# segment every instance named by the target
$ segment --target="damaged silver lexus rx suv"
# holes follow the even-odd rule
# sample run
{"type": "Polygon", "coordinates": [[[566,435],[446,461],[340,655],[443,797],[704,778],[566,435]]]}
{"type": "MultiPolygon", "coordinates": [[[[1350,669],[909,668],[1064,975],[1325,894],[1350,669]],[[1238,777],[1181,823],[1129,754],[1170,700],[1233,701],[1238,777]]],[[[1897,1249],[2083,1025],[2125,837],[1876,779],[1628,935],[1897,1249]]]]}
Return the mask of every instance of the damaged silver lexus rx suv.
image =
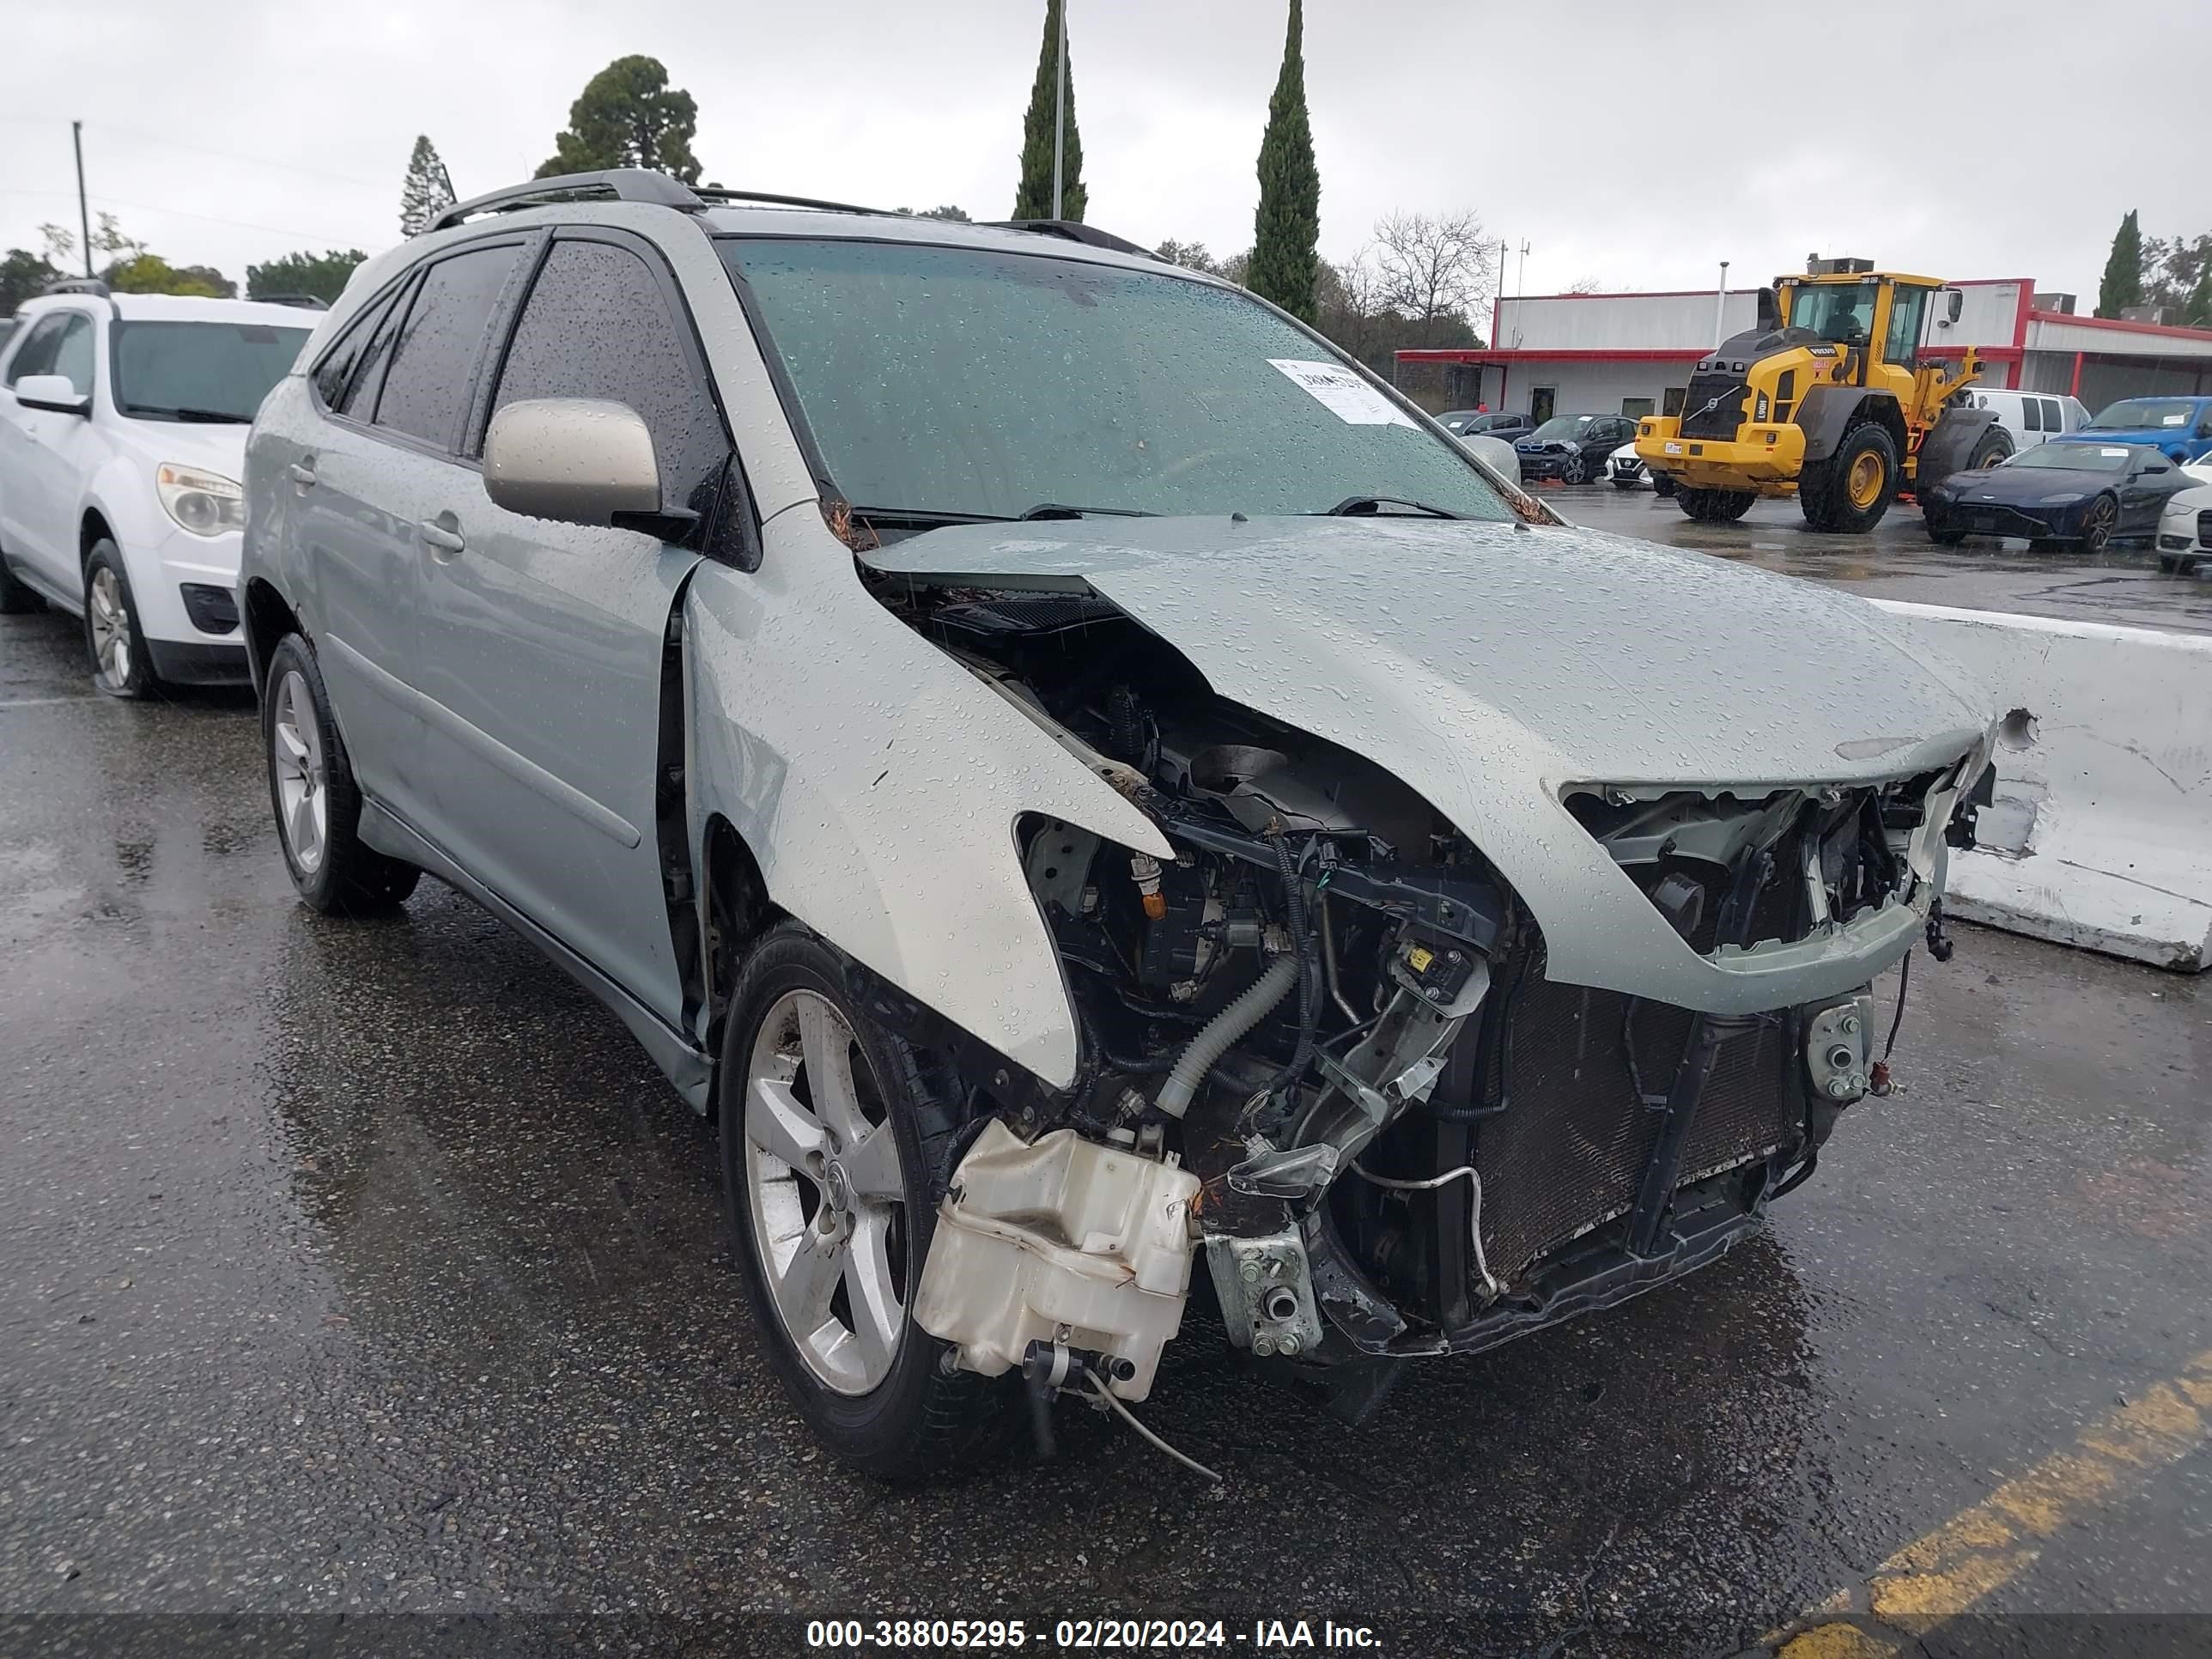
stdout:
{"type": "Polygon", "coordinates": [[[1522,494],[1312,331],[1246,293],[1078,224],[969,226],[714,190],[633,171],[547,179],[451,209],[428,233],[362,267],[252,430],[241,594],[284,857],[303,899],[333,914],[398,904],[428,871],[519,928],[617,1012],[693,1107],[718,1119],[734,1246],[769,1359],[822,1441],[860,1468],[908,1478],[969,1458],[1009,1397],[1141,1402],[1194,1294],[1218,1310],[1229,1341],[1358,1416],[1412,1358],[1472,1352],[1643,1291],[1716,1259],[1808,1172],[1847,1108],[1882,1086],[1870,983],[1924,937],[1939,948],[1946,848],[1967,837],[1990,727],[1981,696],[1861,600],[1725,562],[1575,529],[1522,494]]]}

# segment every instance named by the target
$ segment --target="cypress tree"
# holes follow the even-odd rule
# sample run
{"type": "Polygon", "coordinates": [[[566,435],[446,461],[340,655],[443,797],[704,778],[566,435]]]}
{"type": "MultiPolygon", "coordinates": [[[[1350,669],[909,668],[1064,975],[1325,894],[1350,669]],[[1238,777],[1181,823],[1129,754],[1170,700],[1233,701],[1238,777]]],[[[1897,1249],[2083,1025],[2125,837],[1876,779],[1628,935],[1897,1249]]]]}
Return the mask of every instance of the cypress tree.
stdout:
{"type": "MultiPolygon", "coordinates": [[[[1024,123],[1018,192],[1012,217],[1017,220],[1054,218],[1053,183],[1055,132],[1055,94],[1059,85],[1058,39],[1062,25],[1062,0],[1047,0],[1042,48],[1024,123]]],[[[1060,218],[1081,222],[1087,205],[1087,192],[1081,176],[1082,149],[1076,120],[1071,48],[1066,81],[1060,218]]]]}
{"type": "Polygon", "coordinates": [[[1316,297],[1319,183],[1304,85],[1301,0],[1291,0],[1285,49],[1256,166],[1261,186],[1247,286],[1310,325],[1317,319],[1316,297]]]}
{"type": "Polygon", "coordinates": [[[2137,211],[2130,209],[2125,216],[2113,240],[2101,281],[2095,315],[2100,318],[2118,319],[2124,308],[2143,303],[2142,254],[2137,211]]]}

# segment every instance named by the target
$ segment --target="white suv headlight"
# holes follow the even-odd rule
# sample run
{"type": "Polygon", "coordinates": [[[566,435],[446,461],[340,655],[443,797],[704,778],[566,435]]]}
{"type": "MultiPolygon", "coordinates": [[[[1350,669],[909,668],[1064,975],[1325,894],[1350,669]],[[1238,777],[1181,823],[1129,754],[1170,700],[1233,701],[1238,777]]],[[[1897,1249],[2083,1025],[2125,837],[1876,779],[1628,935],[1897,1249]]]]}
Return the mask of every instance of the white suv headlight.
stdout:
{"type": "Polygon", "coordinates": [[[242,490],[236,480],[179,464],[163,463],[156,468],[156,489],[163,508],[180,527],[193,534],[211,538],[242,527],[244,520],[242,490]]]}

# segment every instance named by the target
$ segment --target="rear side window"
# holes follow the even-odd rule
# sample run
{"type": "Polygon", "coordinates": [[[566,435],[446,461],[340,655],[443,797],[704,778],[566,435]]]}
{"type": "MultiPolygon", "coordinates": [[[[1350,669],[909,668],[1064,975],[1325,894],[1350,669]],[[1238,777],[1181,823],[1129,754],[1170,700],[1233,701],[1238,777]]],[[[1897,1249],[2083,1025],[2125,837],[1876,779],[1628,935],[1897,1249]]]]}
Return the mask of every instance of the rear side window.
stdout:
{"type": "Polygon", "coordinates": [[[2063,422],[2060,406],[2056,398],[2043,398],[2039,400],[2041,405],[2045,431],[2053,433],[2063,432],[2063,422]]]}
{"type": "Polygon", "coordinates": [[[618,246],[594,240],[565,240],[555,242],[521,310],[493,400],[492,413],[516,401],[555,398],[605,399],[625,404],[642,418],[652,433],[666,501],[704,512],[708,504],[695,496],[717,482],[730,447],[701,368],[691,325],[672,311],[657,274],[643,258],[618,246]]]}
{"type": "Polygon", "coordinates": [[[443,448],[453,446],[471,394],[475,373],[500,295],[514,268],[521,246],[511,243],[471,250],[436,262],[427,270],[394,342],[374,415],[374,423],[443,448]]]}

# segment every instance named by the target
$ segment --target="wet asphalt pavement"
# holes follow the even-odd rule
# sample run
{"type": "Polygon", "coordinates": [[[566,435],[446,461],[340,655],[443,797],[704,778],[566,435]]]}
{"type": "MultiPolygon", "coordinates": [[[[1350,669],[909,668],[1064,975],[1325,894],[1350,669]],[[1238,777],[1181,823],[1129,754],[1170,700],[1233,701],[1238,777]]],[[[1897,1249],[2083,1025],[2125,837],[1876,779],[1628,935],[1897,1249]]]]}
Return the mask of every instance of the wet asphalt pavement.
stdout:
{"type": "MultiPolygon", "coordinates": [[[[102,1624],[69,1614],[441,1613],[492,1641],[541,1629],[512,1614],[582,1617],[543,1650],[793,1651],[801,1616],[1334,1618],[1379,1626],[1395,1653],[1669,1656],[1733,1653],[2071,1441],[2086,1424],[2212,1347],[2212,984],[1963,927],[1955,961],[1917,969],[1893,1097],[1851,1110],[1814,1182],[1778,1206],[1765,1231],[1693,1280],[1483,1356],[1415,1368],[1366,1430],[1350,1431],[1239,1368],[1202,1328],[1170,1346],[1146,1420],[1231,1478],[1210,1492],[1111,1422],[1065,1411],[1060,1458],[1039,1468],[1019,1431],[989,1467],[930,1491],[888,1492],[831,1465],[787,1411],[749,1327],[721,1230],[713,1141],[613,1020],[523,943],[434,883],[388,922],[337,924],[294,902],[270,823],[251,705],[235,695],[131,707],[94,696],[63,620],[0,618],[0,1652],[246,1651],[300,1627],[270,1622],[102,1624]]],[[[2010,1613],[2212,1611],[2212,1458],[2201,1445],[2064,1528],[1987,1605],[2010,1613]]],[[[444,1626],[422,1617],[330,1627],[378,1653],[444,1626]]]]}
{"type": "Polygon", "coordinates": [[[1698,524],[1687,520],[1674,501],[1660,501],[1649,489],[1628,493],[1602,483],[1572,488],[1539,486],[1539,495],[1573,521],[1594,528],[1692,549],[1832,584],[1866,597],[2212,634],[2212,566],[2198,576],[2161,573],[2148,542],[2118,544],[2101,556],[2033,550],[2025,540],[1972,538],[1956,549],[1940,549],[1928,538],[1917,507],[1895,505],[1869,536],[1837,536],[1811,532],[1792,501],[1761,501],[1736,525],[1698,524]]]}

